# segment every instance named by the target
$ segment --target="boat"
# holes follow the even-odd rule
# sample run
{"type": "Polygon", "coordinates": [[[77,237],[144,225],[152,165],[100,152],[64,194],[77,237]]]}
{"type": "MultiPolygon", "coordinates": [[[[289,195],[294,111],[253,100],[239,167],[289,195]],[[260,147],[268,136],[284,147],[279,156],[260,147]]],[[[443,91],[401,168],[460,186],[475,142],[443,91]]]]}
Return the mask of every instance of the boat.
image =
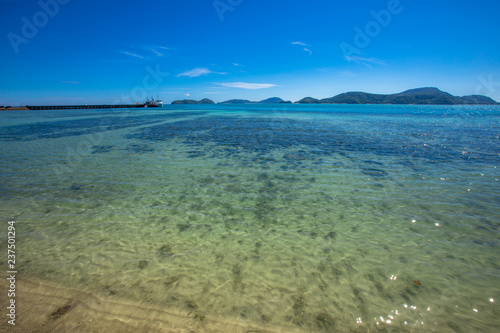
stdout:
{"type": "Polygon", "coordinates": [[[146,104],[145,102],[144,107],[163,107],[163,101],[159,99],[155,100],[152,96],[151,100],[147,99],[146,104]]]}
{"type": "Polygon", "coordinates": [[[159,99],[159,96],[157,96],[157,98],[156,102],[158,107],[163,107],[163,101],[159,99]]]}

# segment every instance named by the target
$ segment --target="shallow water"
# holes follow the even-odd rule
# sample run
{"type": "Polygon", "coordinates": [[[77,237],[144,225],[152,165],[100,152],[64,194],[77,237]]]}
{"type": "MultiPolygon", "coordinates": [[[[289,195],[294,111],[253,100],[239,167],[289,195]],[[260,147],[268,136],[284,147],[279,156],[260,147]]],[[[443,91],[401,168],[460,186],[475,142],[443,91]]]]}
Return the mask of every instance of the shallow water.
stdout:
{"type": "MultiPolygon", "coordinates": [[[[92,292],[100,296],[146,303],[162,308],[193,312],[203,316],[308,331],[373,331],[376,327],[386,331],[497,332],[500,328],[500,232],[500,114],[500,107],[275,105],[223,106],[216,105],[137,110],[14,112],[1,113],[0,154],[0,218],[17,222],[18,274],[92,292]]],[[[0,246],[6,247],[6,234],[0,235],[0,246]]]]}

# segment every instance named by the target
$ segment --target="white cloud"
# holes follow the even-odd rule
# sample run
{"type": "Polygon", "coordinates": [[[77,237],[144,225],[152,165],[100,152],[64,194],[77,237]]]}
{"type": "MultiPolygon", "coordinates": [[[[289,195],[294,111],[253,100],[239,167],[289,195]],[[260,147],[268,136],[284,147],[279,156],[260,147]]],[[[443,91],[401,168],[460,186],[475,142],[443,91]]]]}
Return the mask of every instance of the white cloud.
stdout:
{"type": "Polygon", "coordinates": [[[311,46],[300,41],[298,41],[290,43],[293,45],[300,45],[305,47],[309,47],[311,46]]]}
{"type": "Polygon", "coordinates": [[[298,41],[290,43],[293,45],[297,45],[305,47],[303,49],[303,50],[308,53],[310,54],[308,55],[312,55],[312,53],[311,48],[310,50],[311,45],[309,45],[300,41],[298,41]]]}
{"type": "Polygon", "coordinates": [[[118,51],[118,52],[135,58],[147,60],[151,60],[153,55],[157,57],[165,57],[164,50],[171,50],[171,49],[163,46],[155,45],[148,45],[134,44],[127,47],[134,49],[134,52],[124,51],[118,51]]]}
{"type": "Polygon", "coordinates": [[[183,76],[192,78],[193,77],[197,77],[210,74],[226,74],[228,73],[218,72],[212,71],[207,68],[197,68],[187,71],[178,74],[177,77],[183,77],[183,76]]]}
{"type": "Polygon", "coordinates": [[[120,52],[122,53],[129,56],[135,57],[140,59],[144,59],[144,57],[137,54],[125,51],[120,52]]]}
{"type": "Polygon", "coordinates": [[[151,46],[149,47],[145,47],[144,49],[151,52],[155,55],[159,57],[163,57],[164,55],[164,53],[158,50],[169,50],[171,49],[163,46],[151,46]]]}
{"type": "Polygon", "coordinates": [[[60,83],[69,84],[79,84],[82,82],[74,81],[60,81],[60,83]]]}
{"type": "Polygon", "coordinates": [[[155,49],[154,49],[149,50],[155,54],[155,55],[159,57],[163,57],[164,55],[164,54],[160,52],[155,49]]]}
{"type": "Polygon", "coordinates": [[[264,84],[253,83],[235,82],[231,82],[227,83],[215,83],[224,87],[234,88],[251,89],[264,89],[274,87],[277,85],[264,83],[264,84]]]}
{"type": "Polygon", "coordinates": [[[366,58],[355,56],[345,56],[345,58],[347,61],[351,61],[355,62],[359,64],[362,64],[366,66],[371,68],[372,66],[369,64],[387,65],[386,63],[381,60],[374,58],[366,58]]]}

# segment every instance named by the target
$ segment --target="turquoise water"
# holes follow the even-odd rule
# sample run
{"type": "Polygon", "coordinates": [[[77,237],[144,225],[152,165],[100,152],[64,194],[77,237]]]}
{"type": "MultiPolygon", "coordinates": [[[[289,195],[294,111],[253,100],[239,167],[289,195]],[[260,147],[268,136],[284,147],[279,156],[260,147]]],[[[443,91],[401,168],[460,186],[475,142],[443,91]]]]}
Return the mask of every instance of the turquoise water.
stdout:
{"type": "MultiPolygon", "coordinates": [[[[321,332],[326,331],[497,332],[500,328],[500,107],[426,106],[267,105],[223,106],[216,105],[137,110],[20,111],[0,113],[0,219],[16,221],[19,275],[83,290],[108,298],[125,300],[217,318],[286,329],[321,332]]],[[[6,233],[0,235],[0,247],[6,248],[6,233]]]]}

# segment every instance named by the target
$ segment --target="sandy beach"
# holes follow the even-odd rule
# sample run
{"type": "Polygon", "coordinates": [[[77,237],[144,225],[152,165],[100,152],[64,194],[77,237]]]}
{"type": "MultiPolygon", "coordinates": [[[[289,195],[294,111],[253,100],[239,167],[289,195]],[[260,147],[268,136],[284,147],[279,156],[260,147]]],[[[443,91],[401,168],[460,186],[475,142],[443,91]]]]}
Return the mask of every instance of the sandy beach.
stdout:
{"type": "MultiPolygon", "coordinates": [[[[285,331],[271,327],[266,327],[234,322],[227,322],[207,317],[199,313],[194,309],[190,312],[181,312],[167,311],[149,306],[145,304],[129,303],[111,296],[107,298],[102,298],[90,293],[74,289],[65,288],[34,280],[21,278],[16,283],[16,326],[9,325],[5,319],[0,324],[0,332],[111,332],[201,332],[205,333],[216,332],[233,332],[237,333],[248,332],[276,333],[285,331]]],[[[3,297],[0,301],[0,314],[5,318],[8,299],[3,297]]],[[[7,290],[6,278],[1,278],[0,289],[7,290]]],[[[286,329],[286,332],[300,332],[296,330],[286,329]]]]}

